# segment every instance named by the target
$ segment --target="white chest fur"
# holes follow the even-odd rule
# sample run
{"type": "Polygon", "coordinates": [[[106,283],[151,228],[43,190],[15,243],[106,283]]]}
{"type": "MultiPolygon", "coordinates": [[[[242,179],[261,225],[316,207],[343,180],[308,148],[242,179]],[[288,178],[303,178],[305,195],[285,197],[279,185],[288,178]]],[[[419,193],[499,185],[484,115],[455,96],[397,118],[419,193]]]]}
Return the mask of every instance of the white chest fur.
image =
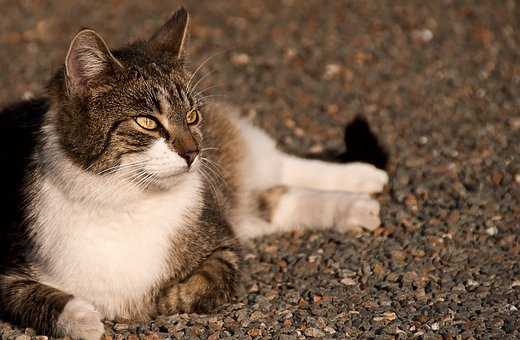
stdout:
{"type": "Polygon", "coordinates": [[[41,279],[46,283],[93,303],[101,314],[106,318],[126,317],[128,307],[137,308],[144,295],[151,289],[156,282],[167,275],[166,268],[172,237],[184,227],[186,213],[200,205],[199,194],[200,180],[197,174],[191,174],[176,187],[165,193],[144,196],[137,201],[118,207],[100,208],[86,205],[77,201],[72,201],[50,183],[44,182],[38,201],[37,222],[33,231],[42,253],[49,263],[43,266],[44,273],[41,279]]]}

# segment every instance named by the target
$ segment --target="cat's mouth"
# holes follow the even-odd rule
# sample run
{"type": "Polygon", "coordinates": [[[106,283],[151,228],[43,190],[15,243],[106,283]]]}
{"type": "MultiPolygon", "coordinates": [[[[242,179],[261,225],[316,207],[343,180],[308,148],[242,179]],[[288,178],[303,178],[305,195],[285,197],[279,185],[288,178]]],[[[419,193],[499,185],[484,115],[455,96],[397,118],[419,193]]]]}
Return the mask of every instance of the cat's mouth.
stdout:
{"type": "Polygon", "coordinates": [[[199,166],[191,166],[190,168],[186,167],[172,172],[162,173],[155,173],[150,172],[145,174],[149,179],[145,181],[142,185],[137,185],[146,190],[150,190],[157,189],[161,190],[168,189],[183,181],[185,177],[196,172],[196,168],[199,166]]]}
{"type": "Polygon", "coordinates": [[[149,173],[155,179],[159,181],[166,181],[183,175],[195,172],[198,167],[198,159],[196,159],[191,166],[176,167],[175,169],[168,169],[160,171],[145,171],[149,173]]]}
{"type": "Polygon", "coordinates": [[[188,172],[187,168],[186,170],[176,171],[178,172],[167,174],[152,174],[151,176],[157,181],[166,181],[174,179],[179,177],[187,173],[188,172]]]}

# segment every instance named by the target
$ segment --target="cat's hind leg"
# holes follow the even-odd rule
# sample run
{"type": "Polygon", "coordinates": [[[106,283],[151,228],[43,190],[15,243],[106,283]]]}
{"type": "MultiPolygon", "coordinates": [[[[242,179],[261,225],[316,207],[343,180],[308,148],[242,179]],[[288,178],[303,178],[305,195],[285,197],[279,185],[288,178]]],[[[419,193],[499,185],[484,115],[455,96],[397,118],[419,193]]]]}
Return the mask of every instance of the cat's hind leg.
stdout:
{"type": "Polygon", "coordinates": [[[355,162],[342,164],[300,158],[290,155],[285,154],[281,157],[282,169],[280,180],[282,184],[289,186],[304,187],[314,189],[333,191],[343,191],[357,193],[377,193],[382,191],[384,187],[388,182],[388,176],[386,172],[368,163],[355,162]]]}
{"type": "Polygon", "coordinates": [[[99,340],[104,332],[104,327],[99,314],[91,304],[52,287],[43,284],[25,276],[4,274],[0,276],[0,305],[2,309],[2,314],[11,321],[21,326],[34,328],[40,333],[55,337],[69,336],[74,339],[99,340]]]}
{"type": "Polygon", "coordinates": [[[380,226],[381,222],[379,216],[380,206],[378,202],[365,193],[353,193],[338,191],[328,191],[304,188],[281,186],[275,186],[257,194],[258,205],[257,209],[259,217],[249,217],[240,222],[237,234],[241,239],[253,238],[278,232],[285,232],[297,229],[328,229],[332,228],[342,232],[351,231],[358,231],[363,229],[372,230],[380,226]]]}
{"type": "Polygon", "coordinates": [[[274,140],[266,133],[242,119],[238,121],[244,140],[246,152],[244,176],[248,188],[253,190],[258,189],[265,189],[279,184],[291,187],[302,187],[320,190],[355,192],[362,193],[380,193],[388,182],[388,176],[386,172],[377,168],[371,164],[358,162],[346,163],[334,163],[317,160],[306,159],[287,154],[278,149],[274,140]]]}

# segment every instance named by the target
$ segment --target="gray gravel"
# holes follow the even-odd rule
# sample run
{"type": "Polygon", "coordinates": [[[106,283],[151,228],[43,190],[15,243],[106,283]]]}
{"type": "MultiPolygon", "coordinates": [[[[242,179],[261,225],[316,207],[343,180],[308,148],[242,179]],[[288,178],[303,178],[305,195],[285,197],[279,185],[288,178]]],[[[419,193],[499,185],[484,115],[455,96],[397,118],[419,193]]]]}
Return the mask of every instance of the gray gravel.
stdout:
{"type": "MultiPolygon", "coordinates": [[[[223,307],[213,315],[179,315],[161,318],[147,325],[105,324],[113,339],[162,338],[269,338],[292,339],[309,337],[395,339],[415,338],[429,339],[480,338],[509,339],[520,338],[520,142],[520,4],[516,1],[318,1],[274,0],[262,1],[214,0],[185,2],[194,16],[189,50],[193,66],[217,52],[203,72],[214,71],[203,86],[221,85],[211,91],[234,103],[280,141],[281,147],[297,154],[316,154],[343,151],[342,127],[358,114],[363,114],[390,153],[391,185],[381,196],[383,227],[370,234],[344,235],[329,231],[277,235],[252,242],[247,253],[246,287],[241,302],[223,307]]],[[[97,28],[113,45],[150,34],[177,5],[166,0],[150,2],[138,1],[74,2],[26,1],[1,3],[4,15],[0,23],[0,62],[2,66],[0,103],[37,94],[50,73],[63,59],[69,39],[82,25],[97,28]]],[[[2,337],[23,339],[36,335],[30,330],[18,330],[4,323],[0,325],[2,337]]]]}

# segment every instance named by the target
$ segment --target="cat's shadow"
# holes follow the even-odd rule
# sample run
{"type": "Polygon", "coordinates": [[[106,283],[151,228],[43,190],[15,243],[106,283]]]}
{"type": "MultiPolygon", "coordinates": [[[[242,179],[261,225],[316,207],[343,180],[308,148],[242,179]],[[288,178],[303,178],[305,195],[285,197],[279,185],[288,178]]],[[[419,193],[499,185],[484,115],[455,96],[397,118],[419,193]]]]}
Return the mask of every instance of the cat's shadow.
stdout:
{"type": "Polygon", "coordinates": [[[372,131],[366,119],[362,116],[358,114],[351,122],[347,124],[344,130],[344,139],[346,150],[340,153],[334,150],[327,150],[319,154],[306,154],[304,158],[315,159],[338,163],[361,162],[372,164],[378,168],[385,170],[387,168],[389,157],[388,151],[383,147],[378,139],[372,131]]]}

